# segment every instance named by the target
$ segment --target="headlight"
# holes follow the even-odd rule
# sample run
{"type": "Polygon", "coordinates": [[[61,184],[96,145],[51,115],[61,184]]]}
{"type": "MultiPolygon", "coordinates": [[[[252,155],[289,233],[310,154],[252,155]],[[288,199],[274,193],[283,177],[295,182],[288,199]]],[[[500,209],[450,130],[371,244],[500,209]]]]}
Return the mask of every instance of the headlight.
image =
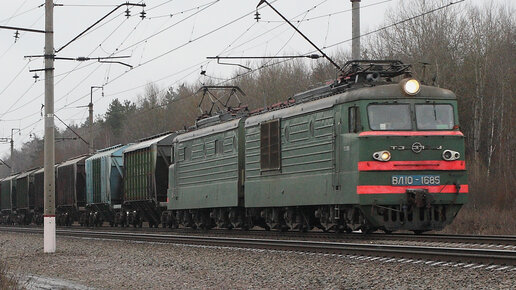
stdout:
{"type": "Polygon", "coordinates": [[[420,83],[416,79],[408,78],[407,79],[403,79],[400,83],[404,92],[409,95],[416,95],[420,90],[420,83]]]}
{"type": "Polygon", "coordinates": [[[442,154],[442,158],[447,161],[451,161],[456,160],[460,158],[460,153],[455,151],[449,150],[444,150],[442,154]]]}
{"type": "Polygon", "coordinates": [[[380,161],[389,161],[391,158],[391,153],[388,151],[381,151],[373,153],[373,159],[380,161]]]}

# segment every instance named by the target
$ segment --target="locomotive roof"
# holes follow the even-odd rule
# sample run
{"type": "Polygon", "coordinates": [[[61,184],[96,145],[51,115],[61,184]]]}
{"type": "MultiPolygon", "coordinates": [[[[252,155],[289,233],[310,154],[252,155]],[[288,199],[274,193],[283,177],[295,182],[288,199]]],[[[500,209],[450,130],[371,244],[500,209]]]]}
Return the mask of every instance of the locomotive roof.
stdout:
{"type": "Polygon", "coordinates": [[[215,133],[224,132],[238,127],[240,122],[241,118],[236,119],[216,125],[203,128],[193,131],[182,134],[175,137],[174,142],[181,142],[201,137],[207,135],[215,133]]]}
{"type": "Polygon", "coordinates": [[[256,125],[263,122],[274,119],[297,115],[320,110],[332,107],[338,104],[360,100],[369,100],[412,99],[447,99],[452,100],[456,99],[455,94],[449,90],[430,86],[421,86],[420,92],[414,96],[408,96],[402,93],[399,83],[387,84],[353,89],[327,97],[291,106],[286,108],[268,112],[247,118],[245,125],[246,127],[256,125]]]}
{"type": "Polygon", "coordinates": [[[166,145],[171,145],[173,139],[176,135],[176,133],[171,133],[161,136],[148,140],[144,141],[128,146],[122,153],[126,153],[149,147],[153,145],[154,144],[168,146],[166,145]]]}

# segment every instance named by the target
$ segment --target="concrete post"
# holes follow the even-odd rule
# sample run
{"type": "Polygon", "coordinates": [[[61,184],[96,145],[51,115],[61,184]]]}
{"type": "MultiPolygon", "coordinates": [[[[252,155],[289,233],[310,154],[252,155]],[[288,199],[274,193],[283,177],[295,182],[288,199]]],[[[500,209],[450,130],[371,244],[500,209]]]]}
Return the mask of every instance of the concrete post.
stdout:
{"type": "Polygon", "coordinates": [[[44,253],[54,253],[56,250],[55,193],[55,171],[54,166],[55,162],[54,135],[54,50],[53,12],[54,6],[53,0],[45,0],[45,93],[45,109],[44,124],[45,128],[44,147],[44,253]]]}
{"type": "Polygon", "coordinates": [[[352,59],[355,60],[359,60],[361,56],[360,51],[360,1],[362,0],[351,0],[352,4],[352,59]]]}

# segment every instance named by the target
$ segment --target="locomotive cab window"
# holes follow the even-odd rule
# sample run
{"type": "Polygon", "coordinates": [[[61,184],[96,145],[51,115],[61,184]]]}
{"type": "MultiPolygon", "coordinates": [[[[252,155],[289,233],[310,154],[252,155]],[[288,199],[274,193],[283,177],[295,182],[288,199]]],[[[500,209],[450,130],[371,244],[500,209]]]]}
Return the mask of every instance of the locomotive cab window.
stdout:
{"type": "Polygon", "coordinates": [[[411,130],[412,126],[410,108],[409,104],[372,104],[367,107],[369,123],[370,128],[373,130],[411,130]]]}
{"type": "Polygon", "coordinates": [[[279,120],[274,120],[269,122],[263,123],[260,126],[260,163],[262,171],[273,170],[279,170],[281,165],[280,152],[281,139],[280,136],[280,127],[279,120]]]}
{"type": "Polygon", "coordinates": [[[415,104],[416,118],[416,125],[419,130],[449,130],[453,128],[454,124],[454,118],[453,107],[448,104],[415,104]]]}

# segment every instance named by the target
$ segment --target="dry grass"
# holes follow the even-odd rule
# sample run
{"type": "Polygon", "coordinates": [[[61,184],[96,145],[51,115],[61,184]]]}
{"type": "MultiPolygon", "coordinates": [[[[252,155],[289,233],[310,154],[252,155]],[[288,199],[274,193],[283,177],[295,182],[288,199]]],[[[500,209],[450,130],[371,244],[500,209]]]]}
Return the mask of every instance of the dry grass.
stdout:
{"type": "Polygon", "coordinates": [[[6,263],[2,261],[0,261],[0,289],[22,289],[24,288],[19,286],[18,280],[13,274],[9,273],[9,269],[6,263]]]}
{"type": "Polygon", "coordinates": [[[516,208],[502,208],[494,206],[490,207],[486,206],[480,207],[473,205],[467,205],[462,208],[453,222],[444,229],[443,233],[460,234],[494,235],[516,235],[516,208]]]}

